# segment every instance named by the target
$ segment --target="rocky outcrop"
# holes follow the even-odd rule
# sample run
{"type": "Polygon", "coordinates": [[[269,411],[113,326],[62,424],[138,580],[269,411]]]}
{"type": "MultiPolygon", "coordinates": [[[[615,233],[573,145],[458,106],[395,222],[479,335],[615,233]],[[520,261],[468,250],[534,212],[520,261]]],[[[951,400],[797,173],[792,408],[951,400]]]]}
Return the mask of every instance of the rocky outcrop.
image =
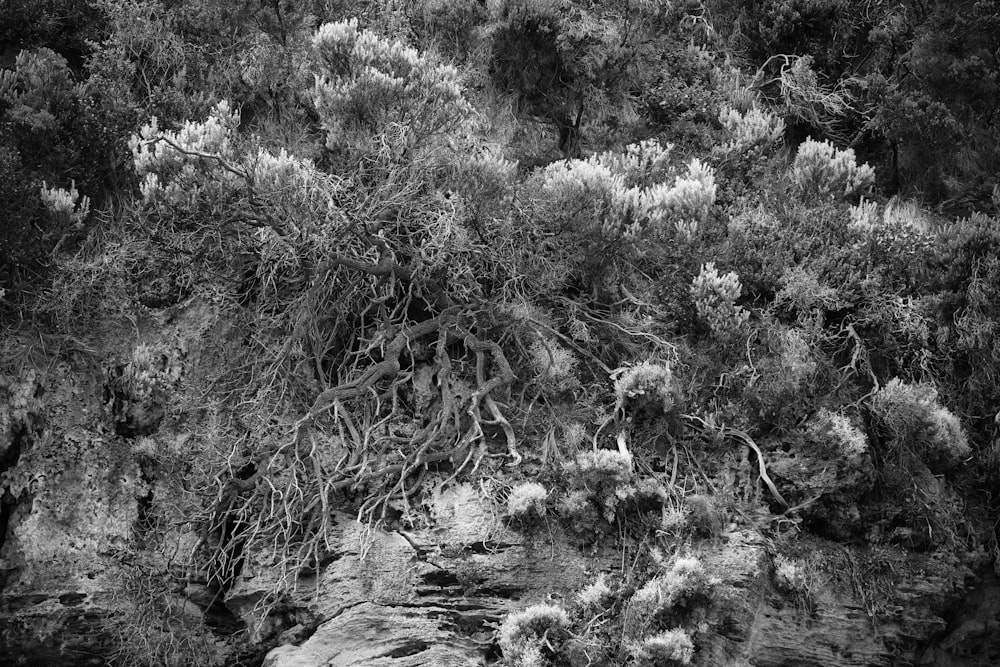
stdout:
{"type": "MultiPolygon", "coordinates": [[[[429,503],[429,526],[396,531],[370,530],[346,516],[339,517],[337,543],[342,551],[320,576],[309,599],[303,601],[318,624],[314,633],[298,646],[286,644],[271,650],[264,664],[272,667],[303,667],[307,665],[459,665],[482,664],[495,656],[493,633],[505,615],[525,605],[543,600],[568,598],[610,562],[608,558],[588,557],[559,538],[557,525],[552,536],[533,537],[509,528],[492,506],[492,490],[486,483],[478,488],[467,483],[436,489],[429,503]]],[[[252,578],[243,586],[253,586],[252,578]]]]}

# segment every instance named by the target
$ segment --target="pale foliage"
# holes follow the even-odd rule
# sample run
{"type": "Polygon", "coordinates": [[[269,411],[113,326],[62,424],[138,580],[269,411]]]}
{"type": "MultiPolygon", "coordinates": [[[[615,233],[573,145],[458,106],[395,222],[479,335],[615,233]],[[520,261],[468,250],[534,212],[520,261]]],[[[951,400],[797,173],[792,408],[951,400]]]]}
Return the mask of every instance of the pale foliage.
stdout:
{"type": "Polygon", "coordinates": [[[694,644],[689,634],[683,628],[673,628],[647,638],[639,645],[635,653],[641,664],[657,665],[689,665],[694,657],[694,644]]]}
{"type": "Polygon", "coordinates": [[[653,139],[626,147],[623,153],[605,153],[592,156],[584,160],[562,160],[549,165],[542,174],[542,191],[553,209],[574,212],[576,221],[591,220],[605,238],[634,242],[646,233],[662,234],[672,228],[693,235],[698,223],[706,219],[716,198],[717,188],[713,169],[696,158],[689,161],[685,172],[670,179],[673,172],[668,163],[672,145],[662,146],[653,139]]]}
{"type": "Polygon", "coordinates": [[[799,195],[805,198],[849,198],[872,186],[875,176],[874,170],[867,164],[858,165],[853,149],[839,150],[827,141],[819,142],[808,139],[800,145],[790,172],[791,183],[799,195]]]}
{"type": "Polygon", "coordinates": [[[744,113],[729,107],[723,107],[719,115],[719,119],[727,133],[729,139],[723,146],[723,150],[728,153],[737,153],[758,152],[779,141],[783,135],[785,128],[784,121],[772,112],[754,106],[744,113]]]}
{"type": "Polygon", "coordinates": [[[626,638],[641,637],[656,615],[670,609],[691,598],[707,593],[713,583],[707,575],[700,561],[692,557],[683,557],[677,559],[665,573],[650,580],[635,593],[626,606],[623,631],[626,638]]]}
{"type": "Polygon", "coordinates": [[[322,69],[316,80],[313,92],[315,106],[322,116],[329,148],[347,147],[366,151],[387,140],[394,144],[393,150],[401,153],[424,143],[431,137],[455,125],[471,108],[463,95],[457,70],[452,66],[438,63],[398,40],[387,39],[367,30],[359,29],[357,19],[321,25],[313,39],[313,45],[322,69]]]}
{"type": "Polygon", "coordinates": [[[941,460],[946,464],[952,464],[968,456],[971,452],[967,437],[956,415],[939,403],[937,389],[929,383],[906,383],[898,378],[893,378],[871,397],[869,408],[880,424],[890,435],[894,448],[908,448],[932,460],[941,460]]]}
{"type": "Polygon", "coordinates": [[[128,140],[137,174],[144,179],[139,187],[146,202],[163,201],[171,205],[192,204],[203,194],[217,195],[236,186],[239,180],[238,175],[220,168],[220,163],[234,159],[233,134],[239,123],[239,114],[231,109],[228,101],[221,101],[213,109],[205,121],[186,121],[177,131],[161,129],[155,116],[142,126],[138,135],[134,135],[128,140]]]}
{"type": "Polygon", "coordinates": [[[503,622],[498,633],[498,642],[507,663],[523,667],[538,667],[542,666],[540,648],[542,643],[548,639],[550,634],[565,632],[570,624],[568,615],[562,608],[551,605],[539,604],[508,615],[503,622]]]}
{"type": "Polygon", "coordinates": [[[714,334],[721,339],[729,339],[741,332],[749,317],[750,312],[735,304],[742,294],[742,286],[736,273],[732,272],[722,275],[718,271],[712,261],[702,266],[700,273],[692,282],[691,292],[699,315],[708,325],[714,334]]]}
{"type": "Polygon", "coordinates": [[[663,412],[668,412],[674,405],[673,377],[669,364],[662,362],[646,361],[620,369],[613,375],[615,381],[614,386],[616,401],[616,409],[623,409],[630,404],[636,403],[637,398],[642,405],[652,404],[662,408],[663,412]]]}
{"type": "Polygon", "coordinates": [[[837,450],[831,453],[842,457],[851,462],[858,462],[868,451],[869,444],[866,434],[862,431],[845,415],[822,408],[817,413],[810,421],[807,428],[816,440],[828,443],[837,450]]]}
{"type": "Polygon", "coordinates": [[[78,225],[83,223],[90,211],[90,199],[86,195],[81,199],[78,191],[75,186],[75,182],[71,182],[70,190],[56,187],[49,188],[47,183],[43,182],[43,186],[40,191],[40,197],[47,210],[54,216],[70,223],[78,225]]]}
{"type": "Polygon", "coordinates": [[[536,482],[527,482],[516,485],[511,491],[507,503],[508,514],[514,517],[526,517],[533,512],[539,516],[544,516],[546,512],[546,501],[548,493],[544,486],[536,482]]]}
{"type": "Polygon", "coordinates": [[[604,608],[613,594],[611,589],[607,584],[605,576],[602,574],[595,580],[579,591],[575,597],[580,606],[591,612],[598,611],[604,608]]]}

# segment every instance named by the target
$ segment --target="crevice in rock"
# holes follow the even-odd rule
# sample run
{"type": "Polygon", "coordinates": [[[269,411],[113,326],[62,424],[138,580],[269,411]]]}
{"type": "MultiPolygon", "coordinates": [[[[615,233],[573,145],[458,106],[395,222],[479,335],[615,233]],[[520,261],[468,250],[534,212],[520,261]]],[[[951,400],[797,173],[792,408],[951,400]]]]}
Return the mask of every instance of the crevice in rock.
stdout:
{"type": "Polygon", "coordinates": [[[429,649],[429,644],[425,641],[417,639],[412,639],[390,651],[383,654],[379,657],[399,658],[411,656],[429,649]]]}
{"type": "Polygon", "coordinates": [[[476,596],[487,597],[492,597],[511,600],[515,601],[519,600],[524,591],[524,587],[520,586],[491,586],[493,587],[476,588],[474,589],[476,596]]]}
{"type": "Polygon", "coordinates": [[[484,555],[490,555],[502,552],[514,547],[520,546],[519,544],[500,542],[496,542],[487,540],[485,541],[474,542],[464,546],[465,551],[475,554],[484,555]]]}
{"type": "MultiPolygon", "coordinates": [[[[461,587],[461,583],[457,575],[453,572],[444,569],[426,573],[421,578],[423,584],[437,588],[461,587]]],[[[431,593],[437,592],[433,590],[431,593]]]]}
{"type": "Polygon", "coordinates": [[[59,602],[65,606],[75,606],[79,604],[89,596],[85,593],[79,592],[71,592],[59,596],[59,602]]]}
{"type": "Polygon", "coordinates": [[[221,595],[216,595],[209,606],[203,610],[203,618],[205,626],[212,630],[214,634],[226,636],[233,635],[246,629],[246,623],[237,616],[225,603],[221,595]]]}
{"type": "Polygon", "coordinates": [[[483,610],[482,612],[472,613],[467,612],[463,613],[458,612],[454,612],[449,615],[449,619],[455,628],[455,634],[462,636],[474,636],[501,621],[502,614],[492,613],[483,610]]]}

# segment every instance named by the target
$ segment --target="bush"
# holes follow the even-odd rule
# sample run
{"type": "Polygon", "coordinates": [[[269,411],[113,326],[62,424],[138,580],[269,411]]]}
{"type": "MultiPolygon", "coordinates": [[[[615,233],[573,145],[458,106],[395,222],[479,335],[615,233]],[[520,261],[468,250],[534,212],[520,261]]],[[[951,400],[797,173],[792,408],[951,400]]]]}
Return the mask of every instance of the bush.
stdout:
{"type": "Polygon", "coordinates": [[[807,420],[803,428],[790,434],[782,441],[789,445],[787,452],[780,446],[769,453],[769,470],[782,490],[782,494],[791,504],[805,503],[802,512],[814,530],[839,539],[858,534],[868,528],[861,518],[861,500],[872,488],[875,476],[870,454],[868,438],[856,422],[841,413],[822,408],[807,420]]]}
{"type": "Polygon", "coordinates": [[[488,17],[484,5],[474,0],[422,0],[416,10],[415,16],[411,18],[411,24],[420,39],[420,44],[428,46],[435,45],[446,53],[456,57],[465,57],[475,44],[476,30],[488,17]]]}
{"type": "Polygon", "coordinates": [[[690,635],[683,628],[674,628],[644,639],[634,652],[637,660],[637,664],[650,667],[672,667],[678,665],[689,665],[693,659],[695,647],[690,635]]]}
{"type": "Polygon", "coordinates": [[[564,609],[555,606],[539,604],[509,615],[503,622],[498,632],[498,642],[507,663],[519,667],[542,667],[543,654],[552,657],[552,648],[556,648],[568,636],[569,618],[564,609]]]}
{"type": "Polygon", "coordinates": [[[615,372],[614,392],[616,399],[616,410],[626,410],[635,414],[647,409],[656,413],[668,414],[676,408],[676,391],[670,366],[667,362],[644,361],[639,364],[622,368],[615,372]]]}
{"type": "Polygon", "coordinates": [[[886,440],[890,452],[910,451],[934,470],[948,469],[970,455],[971,451],[966,435],[957,416],[939,403],[937,390],[933,385],[925,383],[908,384],[898,378],[894,378],[884,385],[871,397],[868,407],[876,427],[886,440]]]}
{"type": "Polygon", "coordinates": [[[615,518],[619,508],[625,502],[644,502],[648,500],[655,504],[658,515],[666,492],[654,479],[636,479],[632,455],[626,451],[599,449],[581,452],[575,459],[564,466],[564,474],[568,481],[569,491],[559,502],[558,506],[563,516],[573,519],[573,527],[581,531],[601,526],[601,520],[611,523],[615,518]]]}
{"type": "Polygon", "coordinates": [[[516,485],[511,491],[507,501],[508,514],[513,518],[525,520],[530,518],[532,514],[542,518],[546,513],[546,501],[549,494],[543,485],[532,482],[527,482],[516,485]]]}
{"type": "Polygon", "coordinates": [[[794,189],[798,195],[807,200],[841,198],[853,198],[873,185],[875,176],[874,170],[866,164],[858,166],[853,149],[838,150],[827,141],[819,142],[808,139],[800,145],[791,169],[790,178],[794,189]]]}
{"type": "Polygon", "coordinates": [[[742,286],[738,276],[734,271],[720,276],[713,262],[703,265],[699,274],[692,283],[691,291],[699,315],[715,336],[724,341],[732,340],[744,331],[750,312],[736,304],[742,293],[742,286]]]}
{"type": "Polygon", "coordinates": [[[327,135],[327,146],[332,150],[345,149],[363,154],[375,151],[380,143],[389,141],[394,158],[412,157],[413,152],[457,124],[471,108],[464,98],[456,68],[436,63],[432,59],[397,40],[389,40],[359,28],[357,19],[321,25],[312,41],[320,67],[313,92],[315,106],[321,115],[327,135]]]}
{"type": "Polygon", "coordinates": [[[585,610],[591,613],[596,613],[603,610],[607,605],[613,595],[611,588],[607,584],[604,575],[600,575],[595,581],[589,584],[577,593],[575,597],[576,602],[585,610]]]}
{"type": "Polygon", "coordinates": [[[577,375],[578,358],[569,350],[560,344],[552,337],[538,335],[529,348],[531,367],[535,374],[535,378],[544,389],[555,393],[574,389],[580,385],[580,381],[577,375]]]}
{"type": "Polygon", "coordinates": [[[699,603],[707,600],[713,582],[708,577],[700,561],[692,557],[677,559],[666,573],[652,579],[633,594],[624,611],[623,636],[628,640],[642,637],[651,626],[678,622],[699,603]]]}
{"type": "Polygon", "coordinates": [[[720,112],[719,120],[727,134],[727,141],[719,149],[723,155],[739,155],[745,160],[750,155],[761,153],[781,139],[785,129],[784,122],[773,113],[754,106],[744,113],[725,106],[720,112]]]}

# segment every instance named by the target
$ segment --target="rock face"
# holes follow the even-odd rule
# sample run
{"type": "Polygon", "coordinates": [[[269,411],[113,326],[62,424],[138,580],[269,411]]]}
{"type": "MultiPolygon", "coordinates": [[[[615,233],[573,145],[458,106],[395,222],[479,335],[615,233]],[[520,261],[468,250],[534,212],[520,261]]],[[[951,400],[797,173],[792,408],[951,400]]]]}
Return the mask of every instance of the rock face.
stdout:
{"type": "Polygon", "coordinates": [[[0,391],[7,394],[3,409],[6,433],[0,433],[2,508],[0,527],[0,654],[15,664],[100,664],[115,651],[105,621],[117,606],[113,600],[118,570],[114,555],[125,543],[136,517],[137,497],[144,492],[140,471],[126,449],[98,429],[99,404],[92,400],[101,393],[79,376],[71,377],[68,366],[60,365],[51,372],[62,380],[29,372],[18,378],[4,378],[0,391]]]}
{"type": "Polygon", "coordinates": [[[320,577],[308,610],[321,621],[313,635],[298,646],[282,645],[269,653],[264,665],[279,667],[315,665],[483,665],[493,651],[493,632],[504,615],[532,602],[568,597],[608,563],[596,558],[587,558],[567,545],[532,539],[504,525],[483,489],[463,483],[434,492],[429,513],[436,525],[423,529],[370,532],[347,516],[340,517],[338,543],[344,550],[320,577]]]}

